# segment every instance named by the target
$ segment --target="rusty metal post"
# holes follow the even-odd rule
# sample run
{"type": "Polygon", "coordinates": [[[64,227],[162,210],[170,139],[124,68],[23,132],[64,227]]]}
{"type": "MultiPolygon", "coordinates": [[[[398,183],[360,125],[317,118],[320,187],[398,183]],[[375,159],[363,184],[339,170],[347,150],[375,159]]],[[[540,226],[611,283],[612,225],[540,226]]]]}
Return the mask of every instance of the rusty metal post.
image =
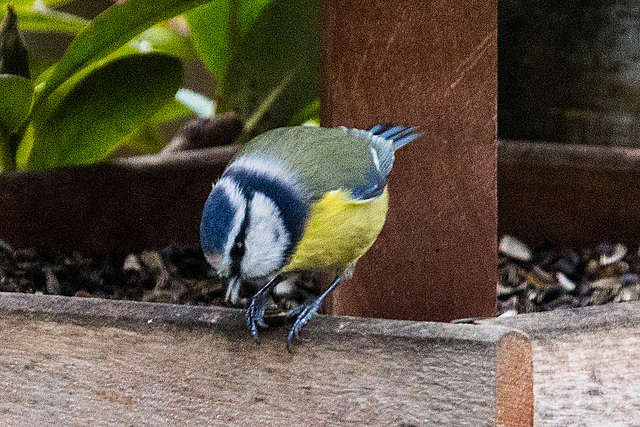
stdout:
{"type": "Polygon", "coordinates": [[[379,123],[418,125],[424,135],[399,151],[390,179],[390,209],[387,223],[377,243],[359,263],[355,277],[337,290],[330,305],[333,313],[359,316],[444,321],[462,317],[495,315],[497,202],[496,197],[497,1],[401,0],[390,2],[383,0],[324,0],[321,25],[321,51],[322,71],[321,118],[325,126],[341,125],[363,127],[379,123]]]}

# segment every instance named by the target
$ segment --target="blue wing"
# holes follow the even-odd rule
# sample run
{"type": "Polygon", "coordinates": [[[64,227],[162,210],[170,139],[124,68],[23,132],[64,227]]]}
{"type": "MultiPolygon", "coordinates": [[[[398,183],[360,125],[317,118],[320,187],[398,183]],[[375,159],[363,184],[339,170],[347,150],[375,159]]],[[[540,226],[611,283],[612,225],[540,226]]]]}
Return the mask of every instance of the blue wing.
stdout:
{"type": "Polygon", "coordinates": [[[386,125],[377,125],[367,130],[342,127],[340,128],[349,134],[367,140],[373,157],[373,165],[372,169],[367,176],[367,182],[351,190],[354,197],[364,200],[379,196],[383,191],[387,182],[387,176],[391,170],[394,160],[394,152],[399,148],[419,137],[422,134],[416,132],[417,127],[410,127],[406,126],[385,124],[386,125]]]}

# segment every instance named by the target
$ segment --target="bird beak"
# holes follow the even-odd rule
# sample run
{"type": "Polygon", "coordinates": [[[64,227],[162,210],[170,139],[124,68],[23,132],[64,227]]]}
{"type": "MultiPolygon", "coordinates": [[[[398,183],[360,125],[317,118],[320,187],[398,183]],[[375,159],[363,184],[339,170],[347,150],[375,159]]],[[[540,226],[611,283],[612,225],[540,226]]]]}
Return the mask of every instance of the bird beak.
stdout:
{"type": "Polygon", "coordinates": [[[240,290],[242,283],[241,279],[238,277],[232,277],[228,280],[225,301],[233,304],[237,304],[239,300],[240,290]]]}

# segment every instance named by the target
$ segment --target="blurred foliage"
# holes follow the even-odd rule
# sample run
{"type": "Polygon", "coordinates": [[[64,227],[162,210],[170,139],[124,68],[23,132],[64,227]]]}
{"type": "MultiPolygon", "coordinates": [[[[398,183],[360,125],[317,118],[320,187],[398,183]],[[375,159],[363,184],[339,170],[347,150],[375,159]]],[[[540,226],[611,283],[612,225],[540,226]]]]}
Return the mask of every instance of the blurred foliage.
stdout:
{"type": "Polygon", "coordinates": [[[245,124],[245,138],[275,127],[301,124],[317,116],[317,110],[304,109],[318,99],[319,49],[319,13],[317,0],[260,0],[254,1],[224,0],[209,3],[186,13],[194,46],[199,56],[217,80],[217,112],[236,111],[245,124]]]}
{"type": "Polygon", "coordinates": [[[72,35],[77,35],[89,25],[89,21],[75,15],[55,10],[55,8],[64,5],[70,1],[52,1],[14,0],[10,1],[0,0],[0,16],[4,15],[7,5],[12,5],[20,20],[20,27],[27,30],[34,31],[47,31],[64,33],[72,35]]]}
{"type": "MultiPolygon", "coordinates": [[[[63,2],[13,2],[19,22],[26,30],[71,31],[68,22],[82,23],[73,30],[77,35],[61,59],[42,73],[32,82],[24,75],[21,84],[14,74],[0,74],[0,91],[12,100],[8,107],[0,110],[0,165],[3,170],[21,169],[38,170],[62,166],[88,164],[102,159],[122,143],[130,140],[159,112],[172,107],[184,115],[186,110],[172,100],[182,81],[183,69],[181,59],[189,55],[188,42],[174,30],[155,25],[200,4],[205,1],[155,0],[130,0],[112,6],[90,22],[66,14],[52,13],[50,8],[63,2]],[[21,14],[27,17],[23,23],[21,14]]],[[[18,55],[25,55],[24,49],[19,48],[23,42],[21,37],[5,37],[18,31],[15,20],[5,18],[0,43],[3,62],[8,59],[15,63],[18,55]]],[[[9,4],[6,9],[8,18],[13,14],[13,9],[9,4]]],[[[173,116],[178,114],[165,111],[164,115],[173,116]]]]}
{"type": "Polygon", "coordinates": [[[236,111],[244,122],[246,136],[277,126],[305,123],[318,117],[318,4],[310,0],[208,1],[202,0],[129,0],[112,5],[94,19],[89,20],[55,9],[68,1],[16,0],[10,3],[0,0],[0,15],[7,15],[6,10],[14,10],[21,30],[70,34],[76,36],[58,62],[45,69],[37,58],[28,58],[15,21],[4,20],[6,28],[0,34],[0,73],[2,63],[28,63],[26,73],[9,70],[0,75],[0,97],[7,100],[0,107],[0,172],[16,169],[39,170],[63,166],[88,164],[101,160],[116,148],[125,144],[144,152],[159,151],[165,144],[155,131],[156,125],[195,113],[202,116],[212,115],[216,112],[236,111]],[[212,73],[216,82],[215,100],[210,100],[200,94],[180,88],[183,77],[183,62],[198,57],[212,73]],[[184,13],[190,28],[180,28],[176,21],[165,21],[184,13]]]}

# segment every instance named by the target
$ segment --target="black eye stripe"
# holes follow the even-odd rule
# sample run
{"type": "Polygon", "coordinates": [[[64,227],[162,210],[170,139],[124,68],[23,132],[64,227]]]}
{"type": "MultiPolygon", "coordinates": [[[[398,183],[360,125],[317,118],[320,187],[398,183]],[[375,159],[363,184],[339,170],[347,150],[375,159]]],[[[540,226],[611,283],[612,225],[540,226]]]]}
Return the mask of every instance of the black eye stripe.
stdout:
{"type": "Polygon", "coordinates": [[[224,176],[230,178],[236,183],[245,196],[250,194],[253,198],[253,193],[257,192],[262,194],[273,202],[278,209],[280,213],[284,226],[290,237],[290,243],[286,252],[290,254],[302,236],[309,210],[309,203],[289,185],[280,181],[276,178],[246,170],[230,168],[225,171],[224,176]]]}
{"type": "Polygon", "coordinates": [[[243,242],[238,241],[232,246],[231,251],[231,257],[234,258],[241,258],[244,254],[245,250],[245,246],[243,242]]]}
{"type": "Polygon", "coordinates": [[[253,197],[253,193],[249,193],[246,189],[241,187],[240,189],[245,197],[246,202],[245,209],[245,214],[240,229],[230,250],[230,256],[231,260],[230,269],[230,275],[233,277],[240,277],[242,259],[246,250],[244,241],[245,241],[250,221],[250,208],[253,197]]]}

